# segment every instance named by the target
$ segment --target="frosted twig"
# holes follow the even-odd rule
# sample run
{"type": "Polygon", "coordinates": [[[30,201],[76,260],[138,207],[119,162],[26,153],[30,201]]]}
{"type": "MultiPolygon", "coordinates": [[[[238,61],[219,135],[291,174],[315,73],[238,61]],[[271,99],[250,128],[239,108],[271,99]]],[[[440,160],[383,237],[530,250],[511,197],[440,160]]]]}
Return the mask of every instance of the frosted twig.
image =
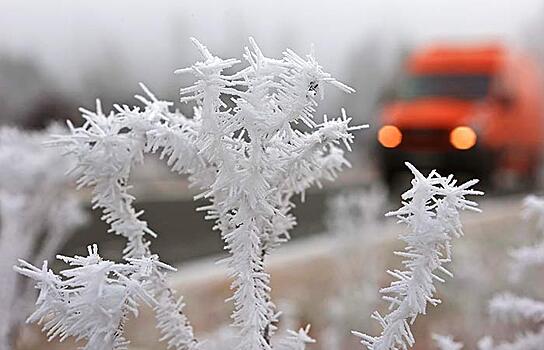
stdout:
{"type": "Polygon", "coordinates": [[[406,349],[416,343],[410,327],[418,315],[426,313],[427,304],[436,305],[442,302],[434,297],[436,289],[434,281],[445,282],[436,272],[452,276],[442,265],[451,261],[451,242],[453,238],[458,238],[463,234],[459,214],[461,210],[479,211],[477,203],[466,199],[466,195],[482,195],[482,192],[470,189],[478,180],[472,180],[460,185],[451,176],[443,177],[433,170],[428,176],[422,175],[412,164],[406,163],[413,175],[412,187],[402,195],[402,208],[386,214],[388,216],[396,216],[399,223],[407,224],[409,231],[398,238],[406,243],[406,248],[402,251],[395,252],[395,254],[404,258],[403,265],[405,270],[390,270],[386,272],[396,279],[389,286],[380,290],[384,299],[390,303],[390,313],[384,316],[375,311],[372,317],[379,322],[383,329],[379,336],[373,336],[353,331],[355,335],[361,338],[361,343],[371,350],[406,349]]]}

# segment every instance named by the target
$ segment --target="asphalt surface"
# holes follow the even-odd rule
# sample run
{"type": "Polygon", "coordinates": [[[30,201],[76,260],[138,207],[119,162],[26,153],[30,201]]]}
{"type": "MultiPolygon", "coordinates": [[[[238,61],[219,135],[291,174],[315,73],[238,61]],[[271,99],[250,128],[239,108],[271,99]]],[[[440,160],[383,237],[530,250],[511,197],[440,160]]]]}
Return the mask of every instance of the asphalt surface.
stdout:
{"type": "MultiPolygon", "coordinates": [[[[223,244],[218,231],[212,231],[212,222],[204,220],[204,213],[195,210],[205,202],[195,202],[188,198],[143,201],[136,203],[137,208],[146,210],[142,218],[148,222],[151,229],[158,234],[157,238],[148,237],[152,240],[152,250],[160,255],[162,261],[172,264],[176,264],[193,259],[213,255],[220,255],[223,251],[223,244]]],[[[89,244],[98,243],[101,254],[106,259],[119,259],[126,239],[106,232],[109,227],[100,220],[100,210],[90,211],[90,219],[88,224],[74,234],[61,251],[62,255],[86,254],[86,248],[89,244]]],[[[308,192],[304,204],[297,197],[294,212],[298,223],[291,233],[292,239],[297,239],[311,234],[323,232],[326,227],[326,202],[328,198],[342,191],[349,191],[357,187],[351,186],[343,189],[333,188],[308,192]]]]}

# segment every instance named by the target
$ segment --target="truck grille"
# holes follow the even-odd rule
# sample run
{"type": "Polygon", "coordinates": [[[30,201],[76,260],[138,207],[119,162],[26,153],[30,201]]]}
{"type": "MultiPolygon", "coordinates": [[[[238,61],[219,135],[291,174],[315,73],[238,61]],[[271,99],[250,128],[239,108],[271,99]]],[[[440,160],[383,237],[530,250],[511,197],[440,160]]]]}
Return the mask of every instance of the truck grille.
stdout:
{"type": "Polygon", "coordinates": [[[446,129],[402,129],[401,131],[403,136],[400,148],[406,150],[422,151],[445,150],[450,148],[449,136],[450,130],[446,129]]]}

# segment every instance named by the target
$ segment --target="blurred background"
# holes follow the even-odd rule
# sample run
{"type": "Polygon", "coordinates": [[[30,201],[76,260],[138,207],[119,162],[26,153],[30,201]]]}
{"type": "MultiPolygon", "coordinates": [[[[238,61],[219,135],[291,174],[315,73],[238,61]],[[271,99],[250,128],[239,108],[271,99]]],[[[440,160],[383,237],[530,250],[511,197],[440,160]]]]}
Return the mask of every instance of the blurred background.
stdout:
{"type": "MultiPolygon", "coordinates": [[[[364,265],[361,256],[375,257],[371,271],[355,272],[363,291],[359,296],[332,286],[333,298],[323,304],[330,317],[326,322],[309,305],[306,297],[289,290],[289,274],[279,268],[276,282],[286,310],[291,310],[293,324],[311,321],[331,340],[330,348],[351,348],[355,341],[339,344],[337,329],[326,325],[330,322],[359,328],[377,302],[379,286],[387,284],[384,269],[397,261],[387,261],[393,243],[368,239],[382,234],[378,224],[385,210],[398,206],[398,194],[410,184],[398,165],[407,159],[426,169],[435,168],[456,172],[458,163],[466,164],[465,154],[477,154],[459,176],[480,176],[491,194],[486,200],[497,217],[485,217],[493,223],[486,230],[478,222],[473,225],[483,232],[461,254],[471,255],[471,249],[492,255],[481,257],[480,266],[492,269],[493,254],[506,257],[506,249],[517,222],[518,201],[526,192],[540,192],[544,132],[541,71],[544,67],[544,4],[542,0],[449,1],[445,0],[285,1],[218,0],[137,2],[128,0],[32,1],[0,1],[0,123],[38,131],[53,121],[72,120],[79,125],[78,106],[93,110],[98,97],[107,111],[114,103],[134,105],[139,82],[145,83],[158,97],[176,102],[176,107],[190,115],[192,107],[178,103],[178,89],[192,82],[172,73],[175,69],[187,67],[200,58],[188,38],[196,37],[218,56],[240,58],[249,36],[254,36],[266,56],[279,57],[286,47],[304,55],[313,47],[320,63],[330,74],[358,90],[349,96],[330,89],[317,114],[337,115],[343,106],[358,123],[370,123],[371,129],[357,134],[355,151],[348,157],[354,166],[342,174],[338,181],[310,192],[306,201],[294,210],[299,222],[292,235],[295,240],[306,237],[298,255],[312,256],[312,246],[319,251],[321,234],[331,234],[330,212],[335,210],[330,198],[356,189],[363,201],[377,203],[374,207],[361,209],[373,213],[366,219],[360,245],[370,247],[376,244],[383,250],[351,252],[357,258],[343,266],[364,265]],[[494,251],[480,244],[499,225],[503,230],[494,251]],[[358,299],[362,315],[347,315],[341,300],[358,299]],[[425,99],[426,106],[414,105],[425,99]]],[[[163,163],[152,157],[134,173],[135,194],[149,224],[160,235],[152,244],[163,260],[173,265],[186,264],[197,270],[222,255],[221,239],[194,209],[202,203],[194,203],[185,179],[172,175],[163,163]]],[[[119,259],[124,240],[108,235],[96,211],[87,224],[68,239],[61,250],[65,255],[83,254],[88,243],[99,242],[103,256],[119,259]]],[[[181,293],[203,300],[201,290],[214,286],[207,296],[221,305],[226,289],[222,276],[197,279],[191,284],[181,281],[181,293]]],[[[229,320],[223,305],[211,310],[189,306],[189,314],[208,332],[218,327],[212,320],[229,320]]],[[[471,316],[456,314],[458,334],[474,340],[479,332],[461,324],[475,325],[485,317],[485,304],[475,311],[473,302],[471,316]]],[[[29,331],[20,348],[45,349],[38,335],[29,331]]],[[[501,285],[490,281],[477,295],[483,300],[501,285]]],[[[82,191],[78,195],[83,203],[89,203],[89,193],[82,191]]],[[[416,332],[428,337],[426,325],[416,332]]],[[[427,349],[424,340],[415,348],[427,349]]],[[[463,281],[471,283],[469,273],[463,281]]]]}
{"type": "Polygon", "coordinates": [[[302,54],[308,52],[312,43],[320,63],[335,76],[357,89],[357,94],[350,96],[331,93],[322,106],[324,112],[337,113],[339,106],[345,106],[358,120],[371,120],[375,117],[376,103],[385,85],[399,70],[404,57],[415,48],[428,43],[447,41],[468,42],[496,41],[529,50],[540,59],[544,51],[541,37],[544,30],[544,4],[537,0],[526,0],[515,3],[508,1],[438,1],[431,4],[422,0],[411,1],[409,5],[402,1],[339,1],[332,3],[318,3],[308,0],[257,4],[252,1],[164,1],[144,2],[95,0],[91,1],[54,1],[47,4],[37,1],[2,1],[0,17],[0,94],[1,122],[32,126],[43,124],[39,119],[77,117],[75,106],[93,107],[95,98],[101,98],[107,107],[114,101],[132,103],[138,82],[143,82],[164,99],[177,100],[177,90],[184,82],[172,74],[175,69],[189,65],[198,57],[188,38],[193,35],[222,57],[239,57],[249,35],[254,37],[267,55],[279,57],[283,49],[289,47],[302,54]]]}

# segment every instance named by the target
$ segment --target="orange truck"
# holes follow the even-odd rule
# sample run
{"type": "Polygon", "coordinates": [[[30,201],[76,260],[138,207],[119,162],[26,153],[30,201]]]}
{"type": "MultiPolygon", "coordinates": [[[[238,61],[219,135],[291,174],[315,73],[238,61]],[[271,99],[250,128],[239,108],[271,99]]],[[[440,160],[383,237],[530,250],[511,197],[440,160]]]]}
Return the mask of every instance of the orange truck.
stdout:
{"type": "Polygon", "coordinates": [[[498,178],[494,174],[508,173],[521,176],[528,183],[533,183],[538,175],[543,153],[544,139],[543,101],[544,95],[538,68],[530,57],[499,44],[483,45],[465,45],[454,44],[430,46],[414,51],[407,59],[398,83],[381,110],[377,135],[379,163],[386,181],[392,183],[396,175],[405,169],[403,162],[409,161],[424,169],[438,169],[444,172],[464,173],[488,181],[498,178]]]}

